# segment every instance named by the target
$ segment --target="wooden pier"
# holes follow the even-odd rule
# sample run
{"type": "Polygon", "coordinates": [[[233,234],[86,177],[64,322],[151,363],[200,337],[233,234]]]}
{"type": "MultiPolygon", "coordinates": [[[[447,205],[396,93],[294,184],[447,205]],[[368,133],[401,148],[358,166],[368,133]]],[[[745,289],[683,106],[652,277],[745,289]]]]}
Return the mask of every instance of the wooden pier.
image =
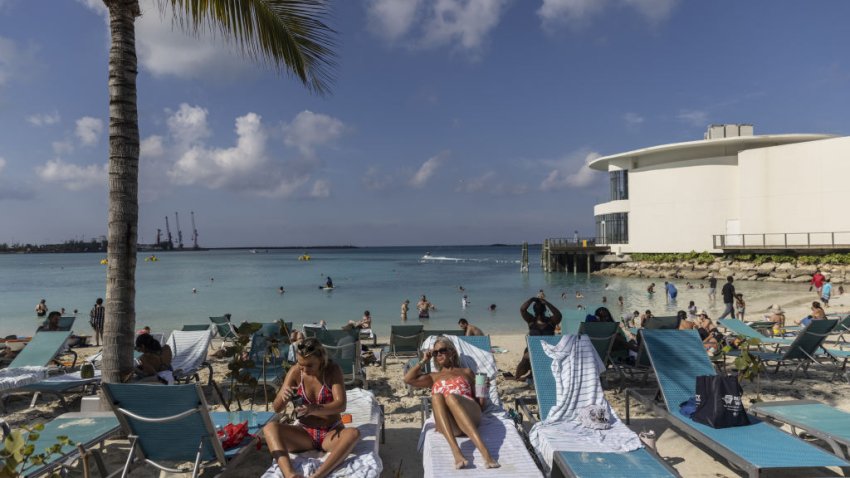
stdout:
{"type": "Polygon", "coordinates": [[[599,259],[610,252],[609,246],[596,244],[594,239],[588,238],[550,238],[544,240],[541,255],[541,266],[544,272],[571,272],[575,274],[579,272],[588,273],[599,270],[599,259]]]}

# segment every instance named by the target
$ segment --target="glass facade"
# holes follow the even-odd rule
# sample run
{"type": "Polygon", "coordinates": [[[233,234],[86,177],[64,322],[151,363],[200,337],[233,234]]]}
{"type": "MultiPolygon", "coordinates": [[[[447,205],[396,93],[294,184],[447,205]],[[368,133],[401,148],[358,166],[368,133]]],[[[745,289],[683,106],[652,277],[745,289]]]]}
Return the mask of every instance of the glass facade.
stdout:
{"type": "Polygon", "coordinates": [[[612,244],[628,244],[628,213],[624,212],[620,213],[606,214],[595,216],[596,226],[596,243],[601,245],[612,244]]]}
{"type": "Polygon", "coordinates": [[[613,171],[609,172],[610,180],[610,197],[612,201],[628,199],[628,170],[621,170],[619,171],[613,171]]]}

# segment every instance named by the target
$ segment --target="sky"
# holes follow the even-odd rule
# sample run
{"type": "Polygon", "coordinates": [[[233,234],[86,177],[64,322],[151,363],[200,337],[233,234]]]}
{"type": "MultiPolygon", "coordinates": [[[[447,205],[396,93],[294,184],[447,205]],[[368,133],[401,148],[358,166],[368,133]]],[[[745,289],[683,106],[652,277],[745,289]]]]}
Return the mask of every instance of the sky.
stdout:
{"type": "MultiPolygon", "coordinates": [[[[585,167],[596,157],[659,144],[700,139],[710,123],[752,123],[757,134],[820,133],[847,135],[850,130],[850,1],[829,0],[813,3],[779,0],[692,2],[669,0],[332,0],[328,22],[337,32],[335,80],[328,96],[311,95],[297,80],[250,61],[218,35],[189,36],[174,26],[170,12],[160,13],[154,0],[141,0],[143,15],[136,22],[139,121],[141,138],[139,243],[152,243],[168,216],[175,236],[174,212],[179,212],[185,244],[190,242],[190,211],[194,211],[201,246],[408,245],[512,243],[593,234],[593,204],[608,201],[607,175],[585,167]]],[[[101,0],[0,0],[0,243],[52,243],[106,235],[108,131],[107,67],[109,42],[105,11],[101,0]]]]}

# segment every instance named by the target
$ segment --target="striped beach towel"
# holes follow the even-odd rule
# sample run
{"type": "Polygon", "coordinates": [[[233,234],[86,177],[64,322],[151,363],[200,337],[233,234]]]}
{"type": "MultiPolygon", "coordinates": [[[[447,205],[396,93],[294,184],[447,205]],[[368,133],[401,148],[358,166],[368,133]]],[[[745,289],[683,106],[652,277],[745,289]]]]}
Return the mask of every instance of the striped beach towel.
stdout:
{"type": "Polygon", "coordinates": [[[604,396],[599,377],[604,367],[588,336],[565,335],[555,346],[542,342],[544,353],[552,359],[552,373],[556,380],[556,393],[557,399],[547,418],[533,426],[529,435],[532,444],[547,467],[551,469],[554,451],[599,452],[623,453],[643,447],[639,437],[620,420],[604,396]],[[602,430],[589,428],[582,425],[580,415],[583,409],[592,405],[604,407],[611,418],[611,428],[602,430]]]}
{"type": "MultiPolygon", "coordinates": [[[[345,413],[352,414],[352,422],[345,427],[357,427],[360,432],[360,438],[348,458],[328,476],[335,478],[349,477],[354,478],[379,478],[384,467],[379,454],[379,436],[382,420],[381,412],[378,402],[371,392],[360,389],[347,390],[347,407],[345,413]]],[[[315,471],[323,462],[325,454],[319,451],[313,450],[306,452],[290,455],[294,469],[305,476],[312,476],[315,471]]],[[[263,475],[262,478],[282,478],[283,476],[275,462],[263,475]]]]}
{"type": "Polygon", "coordinates": [[[38,382],[45,378],[48,370],[46,367],[36,366],[24,366],[19,367],[0,369],[0,391],[13,389],[38,382]]]}

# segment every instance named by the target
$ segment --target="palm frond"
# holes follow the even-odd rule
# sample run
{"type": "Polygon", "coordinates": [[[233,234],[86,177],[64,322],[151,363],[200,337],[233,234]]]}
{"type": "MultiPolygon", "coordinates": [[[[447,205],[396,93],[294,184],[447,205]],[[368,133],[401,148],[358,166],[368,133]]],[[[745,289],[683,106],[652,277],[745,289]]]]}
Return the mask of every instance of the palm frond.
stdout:
{"type": "Polygon", "coordinates": [[[243,53],[253,60],[263,62],[280,72],[288,72],[297,76],[308,89],[319,94],[327,94],[333,79],[332,72],[335,66],[335,31],[323,21],[329,12],[328,2],[324,0],[158,0],[161,13],[170,5],[176,24],[186,31],[196,35],[201,31],[218,32],[228,41],[240,47],[243,53]]]}

